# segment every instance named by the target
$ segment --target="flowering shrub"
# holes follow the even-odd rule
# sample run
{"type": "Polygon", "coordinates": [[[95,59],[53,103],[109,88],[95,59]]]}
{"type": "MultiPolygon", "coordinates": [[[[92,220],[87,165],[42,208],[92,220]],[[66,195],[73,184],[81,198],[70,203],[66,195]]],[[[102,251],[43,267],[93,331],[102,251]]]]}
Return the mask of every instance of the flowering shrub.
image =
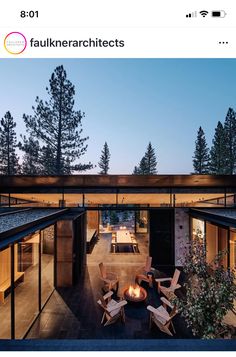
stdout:
{"type": "Polygon", "coordinates": [[[228,252],[220,252],[210,264],[206,262],[206,250],[205,245],[201,239],[197,238],[191,241],[186,251],[183,269],[186,274],[186,282],[184,286],[186,290],[186,294],[185,299],[180,299],[176,298],[177,305],[180,312],[185,319],[187,325],[191,328],[194,335],[203,338],[218,338],[223,331],[227,331],[228,327],[223,324],[223,319],[227,312],[233,308],[233,302],[236,297],[235,272],[224,268],[222,264],[222,256],[228,252]]]}

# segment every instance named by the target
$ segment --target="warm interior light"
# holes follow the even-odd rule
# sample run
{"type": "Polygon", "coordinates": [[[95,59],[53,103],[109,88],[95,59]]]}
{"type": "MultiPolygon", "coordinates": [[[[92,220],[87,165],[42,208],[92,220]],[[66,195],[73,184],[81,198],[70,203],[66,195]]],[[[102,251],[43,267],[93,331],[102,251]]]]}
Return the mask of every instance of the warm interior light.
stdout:
{"type": "Polygon", "coordinates": [[[135,287],[131,285],[130,284],[128,291],[129,296],[133,298],[139,298],[140,296],[140,288],[139,286],[135,286],[135,287]]]}

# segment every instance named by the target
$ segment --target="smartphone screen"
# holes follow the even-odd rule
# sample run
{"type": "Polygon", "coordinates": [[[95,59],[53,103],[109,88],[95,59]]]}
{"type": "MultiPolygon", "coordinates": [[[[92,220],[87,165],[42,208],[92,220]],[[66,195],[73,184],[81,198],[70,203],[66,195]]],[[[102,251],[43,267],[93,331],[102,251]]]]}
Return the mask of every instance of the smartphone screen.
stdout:
{"type": "Polygon", "coordinates": [[[235,30],[236,8],[234,1],[184,1],[101,0],[44,2],[23,0],[1,3],[0,8],[0,278],[0,351],[123,351],[134,354],[138,351],[235,351],[236,322],[235,291],[236,243],[236,61],[235,30]]]}

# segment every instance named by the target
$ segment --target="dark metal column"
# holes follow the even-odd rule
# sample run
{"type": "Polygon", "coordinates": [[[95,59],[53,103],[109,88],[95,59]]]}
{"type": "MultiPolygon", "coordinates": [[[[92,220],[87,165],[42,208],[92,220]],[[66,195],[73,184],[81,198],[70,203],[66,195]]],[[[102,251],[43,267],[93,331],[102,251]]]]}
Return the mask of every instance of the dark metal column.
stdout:
{"type": "Polygon", "coordinates": [[[39,259],[39,263],[38,280],[38,308],[40,313],[42,309],[41,300],[41,288],[42,284],[41,283],[41,272],[42,264],[41,260],[42,256],[42,243],[41,245],[42,239],[42,232],[40,229],[39,238],[39,244],[38,249],[39,259]]]}
{"type": "Polygon", "coordinates": [[[116,206],[118,206],[118,188],[116,191],[116,206]]]}
{"type": "Polygon", "coordinates": [[[171,208],[173,204],[173,200],[172,189],[170,189],[170,206],[171,208]]]}
{"type": "Polygon", "coordinates": [[[228,268],[230,268],[230,227],[228,227],[227,232],[227,259],[228,257],[227,262],[228,268]]]}
{"type": "Polygon", "coordinates": [[[14,284],[15,276],[14,278],[15,262],[15,258],[14,245],[13,243],[10,247],[11,257],[11,339],[15,339],[15,303],[14,284]]]}
{"type": "Polygon", "coordinates": [[[57,288],[57,223],[55,223],[54,226],[54,287],[57,288]]]}

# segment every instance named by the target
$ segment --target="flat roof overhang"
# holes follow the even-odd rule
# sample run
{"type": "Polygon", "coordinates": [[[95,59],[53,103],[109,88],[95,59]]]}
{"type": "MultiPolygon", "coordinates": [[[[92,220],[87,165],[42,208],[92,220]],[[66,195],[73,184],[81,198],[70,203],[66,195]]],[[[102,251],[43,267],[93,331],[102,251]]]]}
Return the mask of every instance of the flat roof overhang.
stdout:
{"type": "MultiPolygon", "coordinates": [[[[34,232],[45,228],[50,225],[51,225],[64,218],[68,220],[68,209],[59,209],[52,213],[50,208],[46,208],[45,211],[47,210],[48,214],[44,216],[21,225],[13,226],[9,229],[0,233],[0,249],[1,249],[8,245],[13,243],[34,232]]],[[[19,213],[25,211],[29,211],[28,210],[18,210],[19,213]]],[[[32,208],[31,210],[37,211],[37,208],[32,208]]],[[[11,213],[5,214],[10,217],[11,213]]],[[[77,215],[83,212],[76,212],[77,215]]]]}
{"type": "MultiPolygon", "coordinates": [[[[50,212],[51,208],[45,208],[45,210],[48,210],[49,214],[36,220],[30,222],[13,228],[3,232],[0,232],[0,249],[4,249],[5,247],[18,241],[30,234],[34,233],[36,231],[44,229],[49,226],[54,224],[58,221],[65,220],[69,220],[73,221],[83,214],[84,214],[85,210],[80,208],[81,209],[67,208],[63,209],[59,209],[52,214],[50,212]]],[[[29,209],[18,210],[18,212],[26,211],[31,210],[37,211],[37,208],[31,208],[29,209]]],[[[17,211],[13,211],[13,212],[8,214],[13,214],[17,211]]]]}
{"type": "Polygon", "coordinates": [[[234,208],[234,210],[230,209],[220,208],[205,209],[191,209],[193,208],[189,209],[189,213],[192,217],[203,220],[219,225],[229,227],[236,228],[236,212],[234,208]],[[224,214],[228,211],[230,214],[230,212],[234,212],[235,214],[231,215],[224,214]]]}
{"type": "Polygon", "coordinates": [[[230,188],[236,188],[236,177],[233,175],[66,175],[62,176],[0,176],[0,193],[13,192],[46,192],[47,189],[51,192],[57,192],[65,190],[97,190],[101,192],[108,189],[115,190],[123,189],[128,191],[134,189],[171,189],[175,188],[184,189],[196,189],[219,188],[223,189],[230,188]]]}

